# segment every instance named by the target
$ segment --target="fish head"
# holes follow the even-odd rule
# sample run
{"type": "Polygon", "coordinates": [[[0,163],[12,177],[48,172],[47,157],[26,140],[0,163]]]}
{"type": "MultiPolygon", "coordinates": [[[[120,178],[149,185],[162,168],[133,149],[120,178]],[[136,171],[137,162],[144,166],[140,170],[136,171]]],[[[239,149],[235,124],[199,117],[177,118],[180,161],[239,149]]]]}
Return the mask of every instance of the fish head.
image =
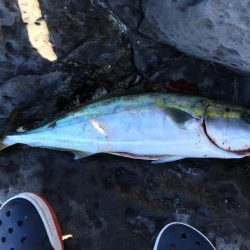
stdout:
{"type": "Polygon", "coordinates": [[[204,118],[204,124],[207,135],[212,142],[219,147],[224,150],[237,153],[246,156],[250,155],[250,110],[243,107],[237,106],[218,104],[211,104],[206,110],[204,118]]]}

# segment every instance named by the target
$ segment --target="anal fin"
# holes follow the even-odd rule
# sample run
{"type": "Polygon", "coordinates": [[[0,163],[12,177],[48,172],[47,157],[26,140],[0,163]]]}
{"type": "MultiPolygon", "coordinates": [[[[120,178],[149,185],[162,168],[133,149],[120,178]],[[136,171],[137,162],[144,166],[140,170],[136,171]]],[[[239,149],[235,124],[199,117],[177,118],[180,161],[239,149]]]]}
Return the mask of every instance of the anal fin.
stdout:
{"type": "Polygon", "coordinates": [[[119,156],[126,157],[134,159],[149,160],[151,160],[151,163],[157,164],[159,163],[163,163],[175,161],[180,160],[186,158],[185,156],[166,155],[139,155],[130,153],[122,152],[109,152],[109,154],[111,154],[119,156]]]}
{"type": "Polygon", "coordinates": [[[73,152],[75,156],[74,155],[74,160],[77,160],[82,158],[87,157],[94,154],[95,153],[89,152],[85,152],[77,151],[73,151],[73,152]]]}
{"type": "Polygon", "coordinates": [[[10,146],[12,145],[8,145],[1,143],[0,144],[0,150],[2,150],[10,146]]]}
{"type": "Polygon", "coordinates": [[[165,154],[164,156],[162,155],[140,155],[131,153],[123,152],[107,152],[110,154],[118,156],[125,157],[133,159],[150,160],[157,160],[163,157],[165,157],[165,154]]]}
{"type": "Polygon", "coordinates": [[[155,164],[164,163],[171,162],[179,160],[186,158],[185,156],[179,156],[171,155],[167,155],[169,156],[165,156],[159,159],[152,161],[151,163],[155,164]]]}

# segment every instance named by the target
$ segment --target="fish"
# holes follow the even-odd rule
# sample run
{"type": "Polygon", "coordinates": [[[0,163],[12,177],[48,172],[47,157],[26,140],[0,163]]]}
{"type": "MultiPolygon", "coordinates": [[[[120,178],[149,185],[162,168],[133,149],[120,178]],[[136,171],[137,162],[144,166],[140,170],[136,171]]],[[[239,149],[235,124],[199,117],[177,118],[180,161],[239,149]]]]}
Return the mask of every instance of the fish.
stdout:
{"type": "Polygon", "coordinates": [[[46,148],[57,150],[74,152],[75,160],[99,153],[106,153],[136,159],[150,160],[154,163],[164,163],[189,158],[217,158],[226,159],[247,157],[250,153],[250,110],[244,107],[224,103],[203,97],[178,94],[174,93],[144,93],[110,98],[91,103],[70,112],[63,117],[58,118],[43,126],[27,131],[6,135],[1,141],[0,149],[19,143],[33,147],[46,148]]]}

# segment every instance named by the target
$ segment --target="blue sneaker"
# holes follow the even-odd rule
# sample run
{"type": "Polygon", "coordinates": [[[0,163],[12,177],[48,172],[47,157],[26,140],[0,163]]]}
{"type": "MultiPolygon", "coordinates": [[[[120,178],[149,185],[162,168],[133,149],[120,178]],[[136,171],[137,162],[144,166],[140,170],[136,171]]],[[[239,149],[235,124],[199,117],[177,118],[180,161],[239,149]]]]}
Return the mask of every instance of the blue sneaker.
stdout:
{"type": "Polygon", "coordinates": [[[173,222],[165,226],[158,235],[154,246],[154,250],[215,250],[215,249],[211,242],[200,232],[194,228],[186,224],[177,222],[173,222]]]}
{"type": "Polygon", "coordinates": [[[22,193],[5,202],[0,209],[0,249],[3,250],[64,250],[63,246],[61,230],[55,214],[53,210],[46,200],[36,194],[30,193],[22,193]]]}

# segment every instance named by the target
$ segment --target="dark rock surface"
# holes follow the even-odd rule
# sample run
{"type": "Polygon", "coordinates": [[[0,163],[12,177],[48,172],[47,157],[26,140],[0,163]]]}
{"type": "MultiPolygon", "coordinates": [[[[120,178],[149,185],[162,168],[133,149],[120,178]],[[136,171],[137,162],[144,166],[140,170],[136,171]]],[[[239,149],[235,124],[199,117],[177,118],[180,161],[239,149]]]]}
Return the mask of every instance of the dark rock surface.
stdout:
{"type": "MultiPolygon", "coordinates": [[[[154,33],[146,34],[143,24],[145,16],[143,7],[148,1],[117,0],[93,1],[79,0],[56,1],[39,0],[42,15],[35,23],[47,22],[50,41],[58,59],[53,62],[42,57],[30,42],[27,25],[32,25],[32,18],[24,23],[17,1],[0,1],[0,24],[1,28],[0,49],[0,114],[1,134],[14,130],[21,126],[30,127],[37,126],[84,103],[106,96],[136,92],[174,90],[199,93],[205,96],[250,106],[249,89],[249,77],[239,75],[219,65],[194,58],[154,39],[154,33]]],[[[249,233],[250,229],[250,194],[249,190],[250,172],[249,159],[237,160],[185,160],[167,164],[153,165],[148,162],[132,160],[106,155],[99,155],[80,160],[74,162],[72,154],[17,145],[0,152],[0,192],[1,202],[15,194],[24,191],[38,192],[47,197],[57,212],[64,234],[72,233],[74,238],[66,242],[66,249],[125,249],[151,249],[157,234],[164,225],[174,220],[187,222],[197,227],[211,239],[218,249],[235,250],[250,249],[249,233]]]]}

